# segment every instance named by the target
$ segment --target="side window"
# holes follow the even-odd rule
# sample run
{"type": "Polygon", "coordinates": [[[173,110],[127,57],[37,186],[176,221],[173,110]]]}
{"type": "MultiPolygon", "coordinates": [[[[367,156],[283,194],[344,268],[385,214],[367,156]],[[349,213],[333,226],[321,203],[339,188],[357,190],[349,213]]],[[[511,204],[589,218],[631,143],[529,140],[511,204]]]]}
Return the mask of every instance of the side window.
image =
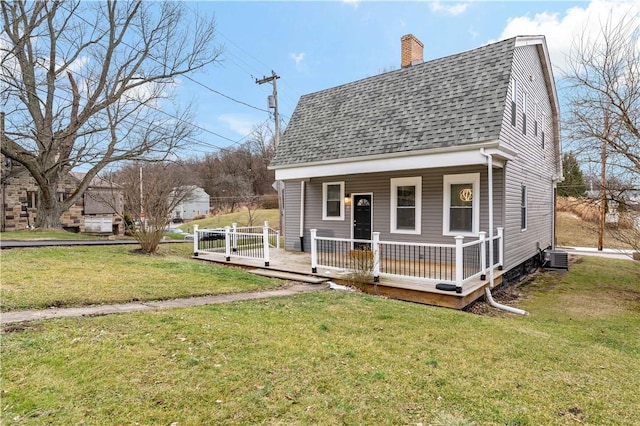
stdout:
{"type": "Polygon", "coordinates": [[[344,182],[332,182],[330,183],[323,183],[323,220],[344,220],[344,182]]]}
{"type": "Polygon", "coordinates": [[[422,177],[410,177],[406,178],[391,178],[391,218],[390,233],[421,234],[421,197],[422,189],[421,185],[422,177]]]}
{"type": "Polygon", "coordinates": [[[538,112],[538,103],[537,100],[534,104],[534,136],[537,137],[538,135],[538,119],[539,121],[538,112]]]}
{"type": "Polygon", "coordinates": [[[523,185],[521,188],[521,230],[526,230],[527,226],[527,187],[523,185]]]}
{"type": "Polygon", "coordinates": [[[541,121],[541,146],[544,151],[545,148],[545,134],[546,118],[544,114],[542,114],[541,121]]]}
{"type": "Polygon", "coordinates": [[[477,235],[479,224],[479,197],[480,173],[469,173],[471,174],[447,175],[444,176],[443,185],[443,235],[450,235],[454,236],[461,235],[477,235]]]}
{"type": "Polygon", "coordinates": [[[522,110],[523,134],[526,135],[527,133],[527,110],[528,106],[527,103],[528,99],[527,92],[523,92],[523,112],[522,110]]]}
{"type": "Polygon", "coordinates": [[[511,122],[512,126],[516,127],[516,120],[517,100],[517,81],[515,78],[511,78],[511,122]]]}
{"type": "Polygon", "coordinates": [[[27,208],[37,208],[37,202],[38,200],[37,195],[38,195],[37,191],[27,191],[27,197],[26,204],[27,208]]]}

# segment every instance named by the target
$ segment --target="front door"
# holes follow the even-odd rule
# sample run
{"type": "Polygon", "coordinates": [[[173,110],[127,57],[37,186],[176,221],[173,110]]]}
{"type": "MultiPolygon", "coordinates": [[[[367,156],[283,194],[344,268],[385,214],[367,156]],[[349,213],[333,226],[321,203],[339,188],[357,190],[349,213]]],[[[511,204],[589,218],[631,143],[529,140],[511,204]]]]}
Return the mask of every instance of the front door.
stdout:
{"type": "Polygon", "coordinates": [[[353,210],[353,238],[359,240],[371,240],[372,236],[372,194],[354,194],[352,202],[353,210]]]}

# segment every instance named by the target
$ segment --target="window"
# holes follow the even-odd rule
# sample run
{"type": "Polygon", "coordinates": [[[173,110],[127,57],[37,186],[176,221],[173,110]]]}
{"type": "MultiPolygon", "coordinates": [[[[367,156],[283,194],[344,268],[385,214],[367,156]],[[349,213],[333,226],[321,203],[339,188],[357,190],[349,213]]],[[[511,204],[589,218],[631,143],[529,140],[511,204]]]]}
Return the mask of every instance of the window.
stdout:
{"type": "Polygon", "coordinates": [[[526,135],[527,133],[527,103],[528,97],[526,92],[523,92],[523,110],[522,114],[523,124],[523,134],[526,135]]]}
{"type": "Polygon", "coordinates": [[[57,192],[57,198],[59,202],[63,202],[70,197],[71,194],[68,192],[57,192]]]}
{"type": "Polygon", "coordinates": [[[511,122],[512,126],[516,126],[516,118],[517,96],[517,81],[514,77],[511,80],[511,122]]]}
{"type": "Polygon", "coordinates": [[[331,183],[323,183],[323,220],[344,220],[344,182],[333,182],[331,183]]]}
{"type": "Polygon", "coordinates": [[[521,230],[526,230],[527,226],[527,190],[526,186],[523,185],[521,188],[521,230]]]}
{"type": "Polygon", "coordinates": [[[407,178],[391,178],[391,218],[390,233],[421,234],[421,177],[409,177],[407,178]]]}
{"type": "Polygon", "coordinates": [[[538,135],[538,102],[535,102],[534,105],[534,136],[537,137],[538,135]]]}
{"type": "Polygon", "coordinates": [[[38,202],[37,194],[38,196],[37,191],[27,191],[26,194],[27,194],[26,205],[27,208],[37,208],[37,200],[38,202]]]}
{"type": "Polygon", "coordinates": [[[455,236],[459,235],[464,236],[474,236],[478,234],[479,220],[479,195],[480,173],[470,173],[472,174],[444,175],[443,196],[443,234],[455,236]]]}
{"type": "Polygon", "coordinates": [[[545,147],[545,132],[546,118],[544,114],[542,114],[541,121],[541,144],[543,151],[545,147]]]}

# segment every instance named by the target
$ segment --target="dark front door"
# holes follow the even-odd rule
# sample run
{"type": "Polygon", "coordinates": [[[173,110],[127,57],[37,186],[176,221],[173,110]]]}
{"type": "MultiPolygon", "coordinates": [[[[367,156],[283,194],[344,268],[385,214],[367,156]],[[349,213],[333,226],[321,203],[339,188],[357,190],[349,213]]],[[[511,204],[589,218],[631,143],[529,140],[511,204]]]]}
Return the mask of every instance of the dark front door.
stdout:
{"type": "Polygon", "coordinates": [[[353,203],[354,231],[353,230],[354,239],[365,240],[371,240],[372,236],[371,231],[372,233],[372,196],[369,194],[354,194],[352,202],[353,203]]]}

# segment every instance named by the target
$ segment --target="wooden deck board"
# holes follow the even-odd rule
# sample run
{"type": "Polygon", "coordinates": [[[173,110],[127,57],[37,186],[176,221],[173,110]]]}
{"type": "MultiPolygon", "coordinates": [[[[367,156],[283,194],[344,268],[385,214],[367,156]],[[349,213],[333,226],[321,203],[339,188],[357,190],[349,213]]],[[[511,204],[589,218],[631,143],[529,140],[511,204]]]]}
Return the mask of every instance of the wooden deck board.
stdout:
{"type": "MultiPolygon", "coordinates": [[[[396,299],[456,309],[462,309],[484,295],[484,288],[489,285],[489,280],[482,281],[478,278],[465,284],[461,294],[436,289],[437,280],[415,279],[383,275],[377,284],[368,284],[359,286],[366,292],[396,299]]],[[[264,266],[264,261],[232,257],[230,261],[226,261],[224,254],[214,253],[200,253],[195,259],[214,262],[229,265],[292,273],[306,275],[314,275],[320,278],[330,279],[341,284],[351,284],[350,272],[333,269],[319,267],[315,274],[311,273],[310,253],[286,251],[272,249],[270,255],[269,266],[264,266]]],[[[495,269],[494,286],[500,285],[502,281],[502,271],[495,269]]]]}

